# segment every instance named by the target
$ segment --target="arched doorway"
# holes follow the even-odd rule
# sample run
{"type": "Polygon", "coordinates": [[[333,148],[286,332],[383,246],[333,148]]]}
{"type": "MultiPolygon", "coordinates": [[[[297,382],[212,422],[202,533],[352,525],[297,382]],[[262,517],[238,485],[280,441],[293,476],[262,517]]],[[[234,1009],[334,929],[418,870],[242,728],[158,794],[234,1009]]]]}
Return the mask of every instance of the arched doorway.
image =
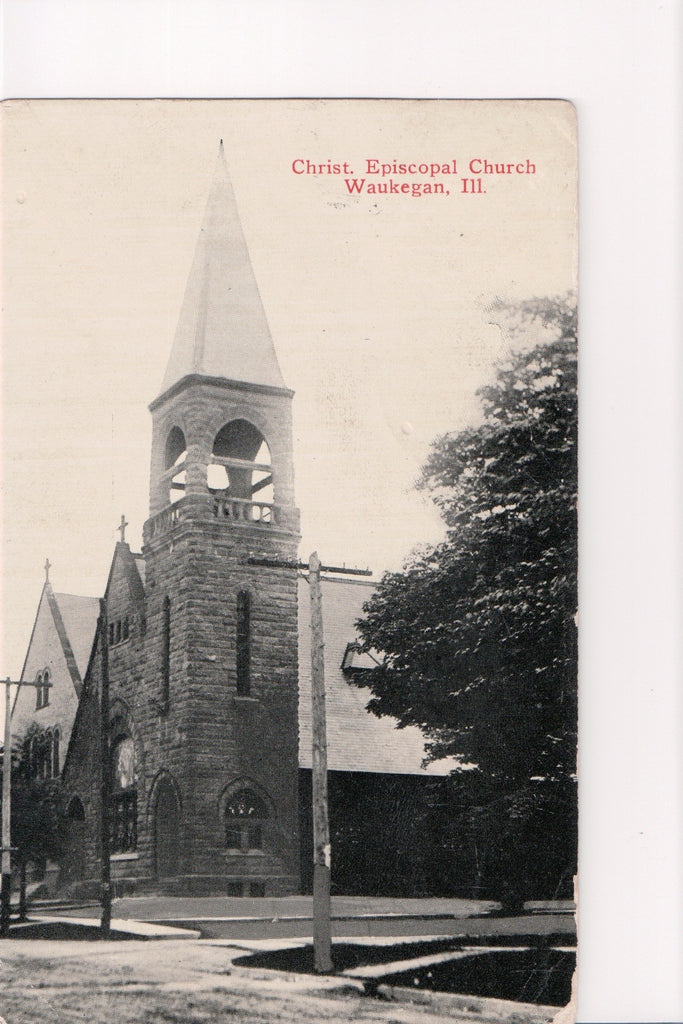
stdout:
{"type": "Polygon", "coordinates": [[[180,809],[177,794],[171,782],[166,778],[162,778],[158,785],[154,809],[154,854],[155,872],[157,878],[171,877],[179,874],[179,839],[180,809]]]}

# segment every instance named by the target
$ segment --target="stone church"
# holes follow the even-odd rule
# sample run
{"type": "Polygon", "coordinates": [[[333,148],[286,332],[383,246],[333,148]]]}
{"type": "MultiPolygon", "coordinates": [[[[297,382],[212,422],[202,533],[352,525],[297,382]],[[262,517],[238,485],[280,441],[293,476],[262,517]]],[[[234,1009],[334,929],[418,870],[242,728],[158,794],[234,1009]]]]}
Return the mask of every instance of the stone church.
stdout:
{"type": "MultiPolygon", "coordinates": [[[[312,874],[310,636],[309,587],[306,571],[298,570],[299,512],[295,504],[292,439],[292,392],[284,383],[254,276],[221,146],[221,150],[164,380],[150,407],[153,425],[149,506],[141,554],[130,550],[123,521],[102,600],[54,592],[48,569],[21,678],[46,685],[19,687],[13,709],[13,733],[22,738],[29,771],[41,778],[61,776],[69,839],[59,873],[60,886],[74,893],[94,891],[100,872],[100,703],[103,680],[109,688],[109,750],[112,785],[111,872],[115,892],[225,893],[235,895],[279,895],[308,890],[312,874]]],[[[428,850],[439,840],[448,814],[448,764],[423,765],[422,734],[366,712],[369,690],[350,684],[376,663],[355,649],[355,625],[373,584],[329,575],[322,580],[323,600],[333,892],[444,891],[443,880],[430,877],[428,850]]]]}

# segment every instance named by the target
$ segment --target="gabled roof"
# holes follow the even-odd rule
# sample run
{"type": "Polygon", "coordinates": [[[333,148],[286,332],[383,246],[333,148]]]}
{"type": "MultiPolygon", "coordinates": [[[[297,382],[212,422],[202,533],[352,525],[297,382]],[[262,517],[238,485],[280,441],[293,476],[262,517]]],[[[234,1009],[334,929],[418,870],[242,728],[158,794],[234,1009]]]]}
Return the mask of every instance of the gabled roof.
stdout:
{"type": "MultiPolygon", "coordinates": [[[[417,727],[398,729],[394,718],[378,718],[365,709],[372,695],[369,689],[350,685],[342,668],[344,661],[349,662],[348,645],[356,639],[355,621],[362,616],[362,604],[372,595],[373,583],[323,577],[321,581],[323,616],[327,741],[327,761],[329,770],[424,775],[446,775],[457,765],[451,758],[422,767],[425,752],[423,735],[417,727]]],[[[301,577],[299,584],[299,763],[301,767],[312,767],[310,594],[307,577],[301,577]]],[[[367,666],[367,657],[358,657],[352,670],[361,671],[367,666]]]]}
{"type": "MultiPolygon", "coordinates": [[[[99,611],[99,600],[95,598],[54,592],[49,581],[46,581],[42,590],[20,678],[22,682],[29,680],[27,673],[34,647],[39,621],[45,613],[44,609],[51,620],[61,649],[68,675],[73,685],[76,696],[80,697],[83,682],[94,638],[99,611]]],[[[20,684],[17,688],[12,709],[12,716],[16,711],[24,688],[20,684]]]]}
{"type": "Polygon", "coordinates": [[[132,552],[127,542],[120,541],[116,543],[105,589],[105,600],[108,596],[111,584],[116,572],[122,572],[127,579],[131,600],[140,610],[144,610],[145,592],[144,594],[145,563],[142,555],[132,552]]]}
{"type": "Polygon", "coordinates": [[[186,289],[172,349],[162,387],[163,394],[185,377],[193,375],[285,388],[242,229],[233,191],[229,177],[221,140],[217,165],[186,289]]]}

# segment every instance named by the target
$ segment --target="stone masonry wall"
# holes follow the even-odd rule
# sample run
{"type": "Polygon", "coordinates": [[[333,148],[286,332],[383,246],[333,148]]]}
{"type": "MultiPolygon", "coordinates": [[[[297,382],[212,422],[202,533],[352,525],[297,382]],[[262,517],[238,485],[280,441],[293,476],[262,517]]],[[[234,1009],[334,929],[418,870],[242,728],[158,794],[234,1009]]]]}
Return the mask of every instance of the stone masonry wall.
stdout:
{"type": "Polygon", "coordinates": [[[297,558],[298,513],[293,504],[291,392],[234,383],[192,380],[154,404],[151,481],[151,513],[163,516],[161,521],[150,520],[145,527],[147,618],[143,688],[146,700],[138,709],[138,726],[145,739],[145,787],[148,807],[139,814],[140,865],[153,841],[155,785],[162,776],[170,780],[182,806],[178,831],[181,876],[193,891],[247,891],[251,880],[269,894],[298,891],[298,649],[296,569],[250,565],[249,556],[291,561],[297,558]],[[278,525],[217,518],[207,484],[207,470],[215,436],[227,422],[242,418],[252,423],[267,441],[271,455],[275,503],[283,510],[278,525]],[[224,810],[230,794],[242,784],[255,790],[268,808],[262,849],[238,854],[226,850],[224,810]],[[236,694],[236,619],[238,591],[248,590],[251,597],[251,685],[248,697],[236,694]],[[187,444],[185,498],[168,513],[168,487],[164,481],[166,440],[174,426],[182,430],[187,444]],[[168,704],[164,706],[164,599],[170,600],[170,671],[168,704]]]}
{"type": "Polygon", "coordinates": [[[296,558],[296,540],[267,534],[268,529],[206,519],[198,515],[174,528],[172,542],[147,549],[148,622],[145,686],[148,698],[143,730],[153,741],[147,744],[145,771],[148,780],[163,770],[171,775],[181,795],[182,815],[180,832],[181,870],[196,889],[229,887],[239,880],[264,880],[268,894],[298,890],[298,826],[297,803],[298,738],[298,652],[296,570],[253,566],[247,561],[253,551],[271,559],[296,558]],[[262,851],[237,856],[226,851],[223,814],[228,790],[233,791],[241,779],[263,797],[269,811],[262,851]],[[238,591],[245,589],[251,594],[251,684],[249,696],[238,696],[236,684],[236,611],[238,591]],[[163,602],[170,596],[171,628],[169,708],[154,703],[162,693],[163,637],[163,602]]]}

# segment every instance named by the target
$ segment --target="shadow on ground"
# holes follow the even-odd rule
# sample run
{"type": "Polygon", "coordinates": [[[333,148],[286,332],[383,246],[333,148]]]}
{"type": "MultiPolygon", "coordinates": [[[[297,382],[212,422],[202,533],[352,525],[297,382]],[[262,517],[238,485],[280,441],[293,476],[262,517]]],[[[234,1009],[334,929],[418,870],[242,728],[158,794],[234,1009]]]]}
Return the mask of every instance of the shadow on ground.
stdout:
{"type": "MultiPolygon", "coordinates": [[[[576,959],[575,950],[567,947],[567,935],[546,936],[540,943],[538,936],[488,937],[474,947],[470,938],[467,943],[446,939],[373,946],[368,944],[334,943],[332,953],[335,974],[363,978],[368,991],[376,992],[382,986],[395,986],[547,1005],[562,1006],[569,1002],[576,959]]],[[[311,944],[279,950],[264,951],[236,959],[234,963],[239,966],[264,968],[297,973],[314,974],[314,953],[311,944]]]]}
{"type": "MultiPolygon", "coordinates": [[[[40,939],[70,941],[101,941],[100,929],[91,925],[64,921],[28,921],[24,923],[13,924],[10,929],[10,938],[31,940],[40,939]]],[[[127,940],[140,939],[140,936],[129,932],[112,929],[110,938],[118,940],[127,940]]]]}

